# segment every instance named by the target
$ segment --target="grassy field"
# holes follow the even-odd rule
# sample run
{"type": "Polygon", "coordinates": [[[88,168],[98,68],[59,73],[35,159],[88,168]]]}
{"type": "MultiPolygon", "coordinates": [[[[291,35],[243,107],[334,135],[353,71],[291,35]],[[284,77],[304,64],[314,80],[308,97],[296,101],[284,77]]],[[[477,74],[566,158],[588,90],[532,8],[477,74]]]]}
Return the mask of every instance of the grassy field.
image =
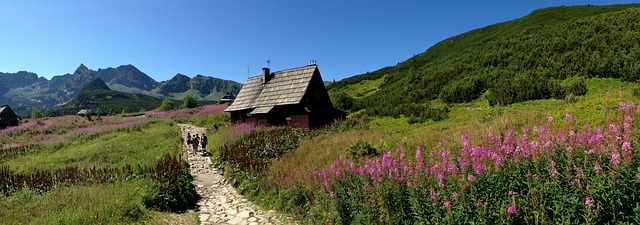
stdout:
{"type": "MultiPolygon", "coordinates": [[[[560,120],[568,113],[573,114],[580,122],[592,125],[607,126],[607,116],[615,112],[620,102],[639,101],[639,97],[632,94],[633,90],[640,88],[637,83],[624,82],[617,79],[603,78],[587,79],[588,93],[584,96],[577,97],[575,102],[554,99],[546,100],[536,100],[513,104],[508,106],[490,106],[484,98],[471,103],[452,104],[448,119],[441,121],[428,121],[424,123],[408,124],[406,118],[372,117],[369,123],[369,129],[348,131],[344,133],[323,135],[319,137],[303,141],[297,151],[282,159],[288,163],[295,161],[292,165],[304,165],[314,162],[313,168],[326,167],[344,153],[344,149],[359,140],[365,140],[379,149],[394,149],[399,146],[413,148],[420,146],[424,148],[435,148],[442,142],[460,142],[461,134],[466,133],[479,138],[490,132],[498,134],[512,128],[519,132],[525,125],[530,126],[544,122],[549,115],[560,120]]],[[[433,100],[432,105],[443,104],[437,100],[433,100]]]]}
{"type": "MultiPolygon", "coordinates": [[[[634,221],[634,205],[628,207],[611,202],[637,198],[635,194],[626,193],[640,184],[633,178],[638,165],[637,134],[622,124],[637,118],[635,108],[620,111],[629,103],[640,100],[634,93],[640,88],[639,84],[606,78],[586,79],[588,91],[585,96],[563,99],[533,100],[505,106],[490,106],[484,97],[470,103],[449,104],[450,111],[446,120],[409,124],[405,118],[355,116],[364,120],[367,128],[351,129],[341,132],[325,132],[303,139],[295,150],[272,160],[268,168],[259,174],[252,175],[227,164],[226,175],[235,182],[240,190],[262,205],[290,213],[302,221],[335,223],[378,224],[414,222],[456,224],[465,221],[485,222],[524,223],[547,221],[541,223],[593,223],[611,221],[634,221]],[[496,150],[507,141],[507,136],[519,138],[518,146],[526,149],[541,145],[550,137],[559,150],[555,153],[536,150],[533,160],[527,155],[513,155],[496,150]],[[347,148],[353,148],[358,141],[365,141],[385,156],[351,159],[347,148]],[[592,140],[604,141],[598,153],[591,153],[575,139],[568,144],[561,138],[571,136],[572,131],[581,138],[593,136],[592,140]],[[540,208],[548,207],[576,212],[575,216],[567,214],[549,214],[540,208]],[[449,168],[434,174],[410,169],[424,166],[437,171],[449,168]],[[461,159],[474,160],[472,169],[459,164],[461,159]],[[543,178],[524,187],[532,173],[543,178]],[[492,158],[476,159],[478,153],[467,153],[477,148],[487,151],[479,156],[492,158]],[[560,175],[549,169],[549,160],[554,161],[560,175]],[[379,175],[378,182],[362,173],[379,175]],[[626,162],[618,162],[618,154],[626,155],[626,162]],[[578,149],[575,154],[564,152],[574,148],[578,149]],[[611,211],[625,212],[613,217],[611,211]],[[574,187],[574,182],[583,182],[582,186],[574,187]],[[607,135],[598,139],[598,132],[607,135]],[[418,145],[423,151],[417,156],[418,145]],[[540,128],[549,134],[541,134],[540,128]],[[424,165],[416,164],[424,160],[424,165]]],[[[213,141],[208,148],[214,151],[236,127],[230,127],[209,134],[213,141]]],[[[442,106],[442,102],[434,100],[431,105],[442,106]]]]}
{"type": "Polygon", "coordinates": [[[152,188],[153,184],[138,168],[154,168],[156,163],[166,154],[178,154],[181,150],[179,130],[175,122],[155,119],[150,124],[138,128],[97,136],[86,137],[80,136],[64,143],[53,144],[38,146],[39,150],[29,151],[27,154],[11,157],[2,162],[0,166],[7,166],[16,173],[23,174],[62,169],[69,167],[86,168],[120,168],[128,164],[133,166],[135,172],[134,176],[114,180],[109,182],[66,185],[61,184],[44,193],[38,193],[26,188],[7,196],[0,196],[0,216],[2,224],[165,224],[173,221],[185,224],[197,224],[197,216],[194,212],[178,214],[153,211],[146,208],[141,198],[152,188]]]}

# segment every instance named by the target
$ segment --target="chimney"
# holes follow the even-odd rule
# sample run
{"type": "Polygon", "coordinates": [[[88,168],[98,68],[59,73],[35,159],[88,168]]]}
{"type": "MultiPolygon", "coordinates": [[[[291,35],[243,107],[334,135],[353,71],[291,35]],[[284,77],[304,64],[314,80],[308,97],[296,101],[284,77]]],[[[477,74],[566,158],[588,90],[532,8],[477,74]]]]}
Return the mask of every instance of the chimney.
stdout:
{"type": "Polygon", "coordinates": [[[268,68],[262,68],[263,70],[263,84],[266,84],[269,80],[271,78],[270,69],[268,68]]]}

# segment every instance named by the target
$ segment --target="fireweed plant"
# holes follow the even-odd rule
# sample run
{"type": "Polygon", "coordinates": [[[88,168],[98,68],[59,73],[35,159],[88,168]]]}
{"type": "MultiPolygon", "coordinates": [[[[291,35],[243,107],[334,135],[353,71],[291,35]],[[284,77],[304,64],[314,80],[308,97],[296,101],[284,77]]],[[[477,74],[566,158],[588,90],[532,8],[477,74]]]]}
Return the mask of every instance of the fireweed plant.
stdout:
{"type": "Polygon", "coordinates": [[[499,134],[490,133],[486,135],[464,134],[456,141],[445,141],[430,149],[416,148],[414,153],[403,148],[387,149],[381,156],[353,159],[342,156],[328,167],[307,172],[303,169],[294,171],[270,170],[261,178],[256,178],[259,188],[253,195],[266,194],[274,198],[275,206],[294,214],[311,223],[364,224],[404,224],[409,223],[444,224],[495,223],[524,224],[554,223],[577,224],[597,224],[611,222],[640,223],[640,172],[640,155],[638,151],[640,108],[631,103],[620,102],[617,112],[607,117],[608,127],[595,127],[578,122],[569,112],[562,118],[549,117],[537,125],[517,130],[510,129],[499,134]]]}
{"type": "Polygon", "coordinates": [[[7,128],[0,131],[0,156],[8,153],[23,152],[41,145],[62,143],[77,138],[94,138],[103,135],[122,131],[127,132],[133,130],[138,130],[154,121],[142,118],[135,118],[129,117],[127,118],[115,116],[104,116],[99,120],[90,121],[84,118],[76,116],[62,116],[60,117],[53,117],[41,119],[34,119],[17,126],[7,128]]]}

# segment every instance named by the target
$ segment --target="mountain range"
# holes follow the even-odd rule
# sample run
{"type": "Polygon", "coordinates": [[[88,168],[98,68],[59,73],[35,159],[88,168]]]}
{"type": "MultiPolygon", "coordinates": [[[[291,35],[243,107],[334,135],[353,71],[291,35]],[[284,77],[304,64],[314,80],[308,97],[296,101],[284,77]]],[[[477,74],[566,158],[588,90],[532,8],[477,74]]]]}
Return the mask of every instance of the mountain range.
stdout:
{"type": "Polygon", "coordinates": [[[128,93],[142,94],[161,99],[182,100],[188,93],[201,101],[218,101],[227,91],[235,95],[241,90],[242,84],[232,81],[197,74],[194,78],[178,73],[170,80],[158,82],[132,65],[122,65],[115,68],[110,67],[105,69],[92,70],[81,63],[74,73],[55,76],[49,80],[34,73],[22,71],[15,73],[0,73],[0,103],[11,105],[14,110],[20,112],[28,111],[31,107],[49,108],[62,105],[77,96],[86,85],[99,78],[112,90],[128,93]]]}

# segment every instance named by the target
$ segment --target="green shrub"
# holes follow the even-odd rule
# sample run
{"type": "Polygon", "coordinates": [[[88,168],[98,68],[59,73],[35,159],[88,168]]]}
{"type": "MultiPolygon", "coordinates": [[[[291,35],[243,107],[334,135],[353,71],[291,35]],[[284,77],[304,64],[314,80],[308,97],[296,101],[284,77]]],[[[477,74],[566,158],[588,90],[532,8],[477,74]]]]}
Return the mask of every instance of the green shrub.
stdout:
{"type": "Polygon", "coordinates": [[[466,77],[462,79],[452,82],[442,88],[439,95],[440,99],[447,103],[456,103],[469,102],[478,98],[482,94],[484,87],[484,83],[481,77],[477,76],[473,76],[469,77],[466,77]]]}
{"type": "Polygon", "coordinates": [[[198,107],[198,104],[196,100],[192,95],[188,94],[184,99],[182,106],[182,108],[194,108],[198,107]]]}
{"type": "Polygon", "coordinates": [[[635,98],[636,97],[640,97],[640,87],[635,87],[634,89],[633,87],[632,94],[635,98]]]}
{"type": "Polygon", "coordinates": [[[330,96],[335,107],[335,108],[340,109],[346,111],[348,111],[352,109],[354,105],[354,101],[352,97],[343,92],[339,92],[330,96]]]}
{"type": "Polygon", "coordinates": [[[166,111],[173,110],[175,109],[175,105],[174,101],[167,99],[166,99],[162,101],[161,106],[156,110],[161,111],[166,111]]]}
{"type": "Polygon", "coordinates": [[[143,196],[143,201],[148,208],[164,211],[177,212],[182,212],[188,209],[194,209],[196,201],[196,193],[194,185],[192,184],[193,178],[190,173],[188,163],[184,161],[178,156],[165,155],[157,164],[155,169],[150,175],[154,183],[153,187],[143,196]]]}
{"type": "Polygon", "coordinates": [[[347,147],[345,150],[348,156],[352,158],[356,159],[364,157],[376,156],[380,154],[379,153],[378,150],[365,140],[359,140],[353,144],[352,145],[347,147]]]}

